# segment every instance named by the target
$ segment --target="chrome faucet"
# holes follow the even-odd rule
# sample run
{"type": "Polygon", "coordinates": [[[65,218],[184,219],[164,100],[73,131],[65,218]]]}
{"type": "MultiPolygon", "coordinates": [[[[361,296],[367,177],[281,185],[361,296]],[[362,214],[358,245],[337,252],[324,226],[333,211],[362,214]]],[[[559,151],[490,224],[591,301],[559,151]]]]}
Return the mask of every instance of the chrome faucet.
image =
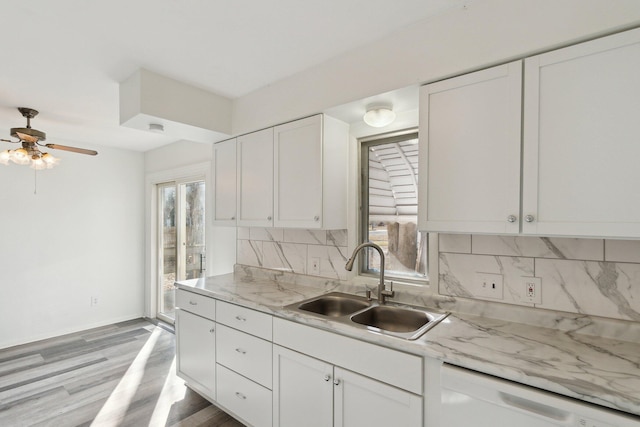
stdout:
{"type": "Polygon", "coordinates": [[[380,256],[380,279],[377,291],[377,297],[379,304],[385,304],[386,297],[393,297],[394,293],[393,289],[388,290],[385,288],[384,275],[385,261],[385,257],[383,252],[381,248],[377,245],[371,242],[365,242],[356,247],[353,252],[351,258],[347,262],[345,266],[345,270],[351,271],[356,258],[357,254],[360,250],[364,248],[369,247],[373,248],[377,250],[380,256]]]}

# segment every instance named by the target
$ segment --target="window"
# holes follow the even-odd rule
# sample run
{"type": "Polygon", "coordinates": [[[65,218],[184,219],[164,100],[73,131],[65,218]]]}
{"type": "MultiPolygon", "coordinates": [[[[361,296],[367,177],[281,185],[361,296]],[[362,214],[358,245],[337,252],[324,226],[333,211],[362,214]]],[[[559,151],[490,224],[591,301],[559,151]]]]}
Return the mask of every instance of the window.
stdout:
{"type": "MultiPolygon", "coordinates": [[[[400,135],[384,137],[362,141],[361,152],[361,181],[362,185],[361,234],[363,242],[370,241],[379,245],[385,254],[385,276],[410,281],[424,281],[428,280],[427,271],[428,236],[426,232],[417,231],[418,181],[418,134],[414,132],[400,135]]],[[[379,274],[379,260],[378,251],[368,250],[368,257],[362,257],[361,272],[365,274],[379,274]]]]}

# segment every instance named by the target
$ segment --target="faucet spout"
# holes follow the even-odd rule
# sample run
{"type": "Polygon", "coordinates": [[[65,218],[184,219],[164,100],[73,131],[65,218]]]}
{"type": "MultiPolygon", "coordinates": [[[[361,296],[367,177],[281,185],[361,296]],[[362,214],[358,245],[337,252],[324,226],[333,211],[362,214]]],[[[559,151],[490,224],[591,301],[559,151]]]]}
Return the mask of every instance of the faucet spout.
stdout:
{"type": "Polygon", "coordinates": [[[375,249],[378,251],[380,258],[380,279],[377,291],[377,296],[379,304],[384,304],[386,297],[392,297],[394,294],[393,290],[386,290],[385,287],[384,277],[385,265],[385,257],[382,249],[378,245],[371,242],[364,242],[355,248],[351,256],[347,262],[345,266],[345,270],[351,271],[356,258],[359,251],[365,248],[370,247],[375,249]]]}

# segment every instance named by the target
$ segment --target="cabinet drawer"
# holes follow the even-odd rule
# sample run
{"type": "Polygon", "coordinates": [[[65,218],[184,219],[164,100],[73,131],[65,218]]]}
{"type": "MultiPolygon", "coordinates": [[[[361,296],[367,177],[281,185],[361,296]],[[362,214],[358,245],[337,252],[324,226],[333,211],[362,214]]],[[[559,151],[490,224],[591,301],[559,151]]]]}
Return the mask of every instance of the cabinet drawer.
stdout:
{"type": "Polygon", "coordinates": [[[181,289],[176,289],[176,306],[181,309],[201,316],[215,321],[216,308],[215,305],[215,299],[181,289]]]}
{"type": "Polygon", "coordinates": [[[272,316],[270,315],[221,301],[217,301],[217,322],[248,333],[270,341],[272,340],[272,316]]]}
{"type": "Polygon", "coordinates": [[[272,426],[272,392],[265,388],[218,364],[217,367],[217,400],[222,406],[244,420],[251,425],[257,427],[268,426],[272,426]]]}
{"type": "Polygon", "coordinates": [[[227,327],[219,324],[217,330],[217,362],[230,369],[270,389],[272,386],[272,343],[236,330],[227,327]]]}

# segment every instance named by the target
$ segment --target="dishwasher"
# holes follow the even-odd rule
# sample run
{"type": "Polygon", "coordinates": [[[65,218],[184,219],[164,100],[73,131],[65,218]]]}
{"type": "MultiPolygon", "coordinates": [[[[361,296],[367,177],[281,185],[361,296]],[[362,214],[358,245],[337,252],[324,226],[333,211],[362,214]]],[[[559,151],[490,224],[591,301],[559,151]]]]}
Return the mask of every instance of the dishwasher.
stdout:
{"type": "Polygon", "coordinates": [[[442,367],[441,387],[441,427],[596,427],[640,427],[640,417],[636,417],[602,407],[490,376],[473,371],[446,364],[442,367]]]}

